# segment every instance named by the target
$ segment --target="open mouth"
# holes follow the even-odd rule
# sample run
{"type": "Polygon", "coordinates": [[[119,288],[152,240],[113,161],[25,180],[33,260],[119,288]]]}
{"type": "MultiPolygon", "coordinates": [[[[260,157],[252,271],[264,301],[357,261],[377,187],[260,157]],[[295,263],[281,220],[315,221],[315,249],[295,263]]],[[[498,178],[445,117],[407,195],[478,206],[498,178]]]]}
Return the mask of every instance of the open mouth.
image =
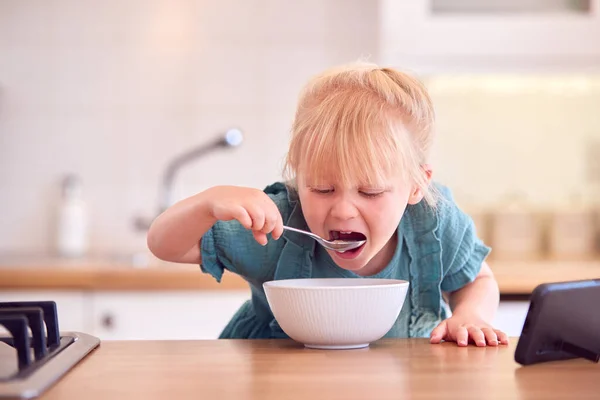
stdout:
{"type": "Polygon", "coordinates": [[[345,231],[330,231],[329,234],[330,235],[329,240],[336,240],[355,241],[366,240],[366,236],[363,234],[359,232],[345,231]]]}
{"type": "MultiPolygon", "coordinates": [[[[366,241],[367,239],[365,235],[359,232],[349,231],[329,231],[330,240],[359,241],[366,241]]],[[[365,245],[363,243],[360,247],[354,249],[343,251],[339,251],[334,253],[339,257],[345,259],[352,259],[358,257],[365,245]]]]}

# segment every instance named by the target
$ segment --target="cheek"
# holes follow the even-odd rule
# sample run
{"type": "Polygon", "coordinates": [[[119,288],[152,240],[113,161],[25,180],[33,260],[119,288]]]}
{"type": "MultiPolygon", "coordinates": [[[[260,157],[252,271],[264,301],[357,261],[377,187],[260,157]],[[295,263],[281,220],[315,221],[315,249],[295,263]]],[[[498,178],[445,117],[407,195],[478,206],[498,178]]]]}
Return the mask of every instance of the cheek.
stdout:
{"type": "Polygon", "coordinates": [[[402,203],[392,200],[390,201],[383,201],[369,207],[371,211],[367,214],[368,218],[367,222],[369,225],[371,233],[374,237],[374,239],[388,240],[396,230],[403,214],[405,207],[402,207],[402,203]]]}
{"type": "Polygon", "coordinates": [[[316,229],[321,225],[325,217],[326,211],[326,204],[314,198],[314,196],[300,196],[300,199],[302,207],[302,211],[305,219],[310,229],[314,231],[316,229]]]}

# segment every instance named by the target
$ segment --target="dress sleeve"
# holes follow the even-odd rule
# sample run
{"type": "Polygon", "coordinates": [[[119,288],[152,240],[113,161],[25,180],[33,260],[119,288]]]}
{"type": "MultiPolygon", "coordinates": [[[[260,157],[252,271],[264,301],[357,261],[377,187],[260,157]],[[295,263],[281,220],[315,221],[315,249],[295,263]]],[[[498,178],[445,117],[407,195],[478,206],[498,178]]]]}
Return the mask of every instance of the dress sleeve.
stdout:
{"type": "MultiPolygon", "coordinates": [[[[219,283],[225,270],[232,272],[250,280],[258,280],[270,274],[275,268],[284,244],[283,236],[276,241],[268,234],[268,244],[264,246],[260,245],[254,238],[251,231],[242,226],[237,220],[230,221],[217,221],[204,235],[200,243],[201,261],[200,267],[203,272],[212,275],[219,283]]],[[[266,187],[265,192],[275,203],[282,214],[282,218],[285,222],[290,208],[286,189],[281,183],[266,187]]]]}
{"type": "Polygon", "coordinates": [[[454,201],[450,189],[441,186],[437,188],[442,195],[438,207],[439,219],[437,234],[442,245],[443,278],[441,284],[441,290],[448,292],[456,291],[474,280],[481,268],[482,264],[491,251],[477,235],[473,220],[464,212],[458,206],[454,201]]]}

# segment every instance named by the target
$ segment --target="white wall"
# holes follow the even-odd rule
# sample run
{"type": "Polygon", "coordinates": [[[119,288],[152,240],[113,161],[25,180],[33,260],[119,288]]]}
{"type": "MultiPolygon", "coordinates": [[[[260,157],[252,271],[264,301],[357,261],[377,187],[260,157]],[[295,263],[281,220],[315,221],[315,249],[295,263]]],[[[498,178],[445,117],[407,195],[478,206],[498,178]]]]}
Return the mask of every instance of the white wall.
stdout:
{"type": "MultiPolygon", "coordinates": [[[[52,218],[57,189],[62,174],[72,172],[82,176],[91,213],[91,252],[135,251],[145,248],[145,234],[134,231],[132,221],[136,215],[152,216],[156,209],[159,182],[164,166],[174,155],[210,140],[229,126],[242,127],[247,139],[240,149],[218,153],[185,168],[177,178],[176,193],[179,199],[216,184],[235,184],[262,187],[278,179],[298,92],[309,76],[329,66],[368,57],[377,62],[378,3],[371,0],[309,0],[301,2],[269,0],[91,1],[63,0],[4,0],[0,5],[0,252],[49,252],[52,248],[52,218]]],[[[590,162],[599,156],[585,154],[595,144],[600,148],[600,76],[437,76],[426,78],[437,108],[439,137],[434,157],[435,176],[452,187],[462,204],[495,207],[513,193],[520,193],[536,207],[551,207],[567,204],[574,193],[591,200],[600,198],[598,177],[592,180],[590,162]]]]}
{"type": "Polygon", "coordinates": [[[156,210],[158,185],[163,167],[174,155],[208,141],[228,127],[239,126],[246,134],[245,144],[235,151],[211,155],[183,170],[176,183],[179,198],[218,184],[237,184],[261,187],[278,179],[298,91],[309,76],[332,65],[374,55],[377,44],[377,3],[370,0],[310,0],[299,2],[268,0],[93,1],[67,0],[8,0],[0,2],[0,223],[0,251],[43,252],[52,249],[51,218],[54,198],[62,173],[74,172],[82,176],[91,213],[91,251],[129,251],[145,246],[145,236],[132,231],[132,220],[136,214],[150,215],[156,210]]]}
{"type": "Polygon", "coordinates": [[[458,199],[464,203],[492,209],[506,206],[514,197],[533,207],[550,211],[570,207],[577,203],[600,204],[600,75],[579,75],[566,73],[562,75],[509,75],[437,76],[428,78],[427,83],[436,107],[439,131],[434,160],[436,177],[451,185],[458,199]]]}

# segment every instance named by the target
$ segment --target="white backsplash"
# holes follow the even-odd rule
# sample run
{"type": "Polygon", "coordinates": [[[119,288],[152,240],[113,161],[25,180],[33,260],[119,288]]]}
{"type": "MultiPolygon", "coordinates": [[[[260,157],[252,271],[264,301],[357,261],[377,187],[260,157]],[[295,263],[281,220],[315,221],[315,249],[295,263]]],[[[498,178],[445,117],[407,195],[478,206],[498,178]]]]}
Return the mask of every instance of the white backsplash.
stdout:
{"type": "Polygon", "coordinates": [[[213,139],[232,125],[244,130],[246,140],[239,149],[213,154],[186,167],[177,177],[175,191],[180,198],[216,184],[236,184],[262,187],[278,179],[298,92],[309,76],[332,65],[374,55],[377,48],[377,4],[369,0],[310,0],[302,2],[282,2],[275,0],[188,0],[83,2],[76,0],[9,0],[0,2],[0,232],[0,252],[51,252],[53,236],[52,214],[61,174],[76,173],[82,177],[90,213],[91,252],[136,250],[145,245],[145,236],[132,230],[135,215],[152,216],[156,211],[161,174],[168,161],[179,153],[213,139]]]}
{"type": "Polygon", "coordinates": [[[505,76],[438,76],[428,79],[428,85],[435,103],[438,116],[439,135],[434,159],[437,177],[452,187],[458,199],[465,203],[487,208],[500,207],[517,197],[530,206],[550,209],[569,206],[573,201],[589,203],[600,201],[600,173],[597,161],[600,156],[600,76],[565,75],[561,76],[505,76]]]}
{"type": "MultiPolygon", "coordinates": [[[[176,179],[176,194],[180,198],[220,183],[263,187],[279,178],[298,91],[312,74],[330,66],[365,57],[377,61],[377,3],[370,0],[314,0],[294,2],[271,0],[122,1],[84,2],[73,0],[7,0],[0,3],[0,252],[52,252],[54,236],[52,222],[59,182],[65,172],[81,175],[90,212],[91,252],[136,251],[145,246],[145,234],[133,230],[133,220],[137,215],[150,216],[156,211],[161,174],[168,161],[179,153],[210,140],[230,126],[239,126],[247,138],[240,148],[211,155],[184,168],[176,179]]],[[[600,141],[600,77],[567,77],[567,90],[560,89],[564,78],[553,79],[554,87],[541,77],[487,77],[481,78],[431,77],[427,80],[438,109],[439,140],[434,159],[435,177],[452,186],[460,202],[490,205],[514,191],[521,191],[536,204],[563,203],[572,193],[587,192],[582,156],[589,140],[600,141]]]]}

